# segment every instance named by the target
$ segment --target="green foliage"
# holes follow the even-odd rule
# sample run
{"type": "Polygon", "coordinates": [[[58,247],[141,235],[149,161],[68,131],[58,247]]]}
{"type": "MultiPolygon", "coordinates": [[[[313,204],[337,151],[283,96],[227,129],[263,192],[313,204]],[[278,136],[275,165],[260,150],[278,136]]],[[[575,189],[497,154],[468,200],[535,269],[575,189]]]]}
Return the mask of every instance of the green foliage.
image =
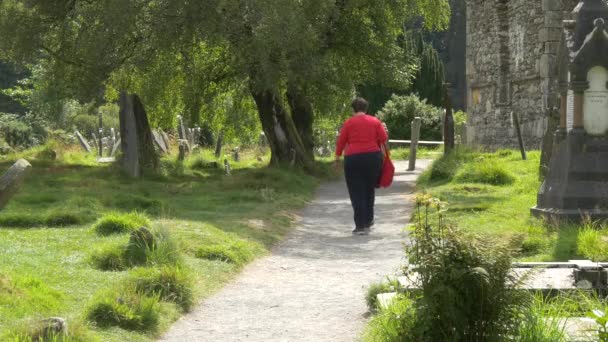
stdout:
{"type": "Polygon", "coordinates": [[[455,177],[455,181],[463,183],[477,183],[502,186],[500,185],[507,185],[511,184],[515,181],[515,177],[506,167],[506,166],[492,159],[483,159],[474,164],[469,164],[462,168],[455,177]]]}
{"type": "Polygon", "coordinates": [[[428,170],[423,173],[417,182],[422,185],[426,185],[436,183],[444,183],[452,180],[464,162],[471,159],[472,157],[468,150],[460,147],[450,153],[444,155],[435,161],[428,170]]]}
{"type": "Polygon", "coordinates": [[[599,342],[608,342],[608,315],[606,315],[606,311],[604,310],[595,309],[588,313],[588,317],[594,320],[597,326],[599,342]]]}
{"type": "Polygon", "coordinates": [[[51,227],[64,227],[82,224],[93,221],[95,218],[89,211],[67,208],[65,209],[55,209],[51,210],[45,214],[36,214],[27,212],[19,213],[11,213],[0,215],[0,227],[19,228],[33,228],[42,226],[51,227]]]}
{"type": "Polygon", "coordinates": [[[150,227],[150,220],[143,214],[136,212],[126,213],[112,212],[107,214],[106,214],[97,221],[93,228],[99,235],[106,235],[124,233],[129,233],[141,227],[150,227]]]}
{"type": "Polygon", "coordinates": [[[377,295],[385,293],[395,292],[399,289],[399,284],[397,280],[392,280],[388,279],[390,280],[386,282],[372,283],[369,287],[365,297],[368,308],[371,312],[375,312],[379,309],[377,295]]]}
{"type": "Polygon", "coordinates": [[[568,341],[565,331],[567,320],[568,310],[568,306],[565,305],[566,301],[560,301],[555,298],[546,298],[541,294],[537,294],[529,307],[523,311],[523,319],[516,336],[515,341],[522,342],[564,342],[568,341]]]}
{"type": "Polygon", "coordinates": [[[254,249],[248,241],[240,240],[230,241],[220,244],[214,244],[202,246],[196,251],[196,257],[204,259],[217,260],[232,263],[236,265],[241,266],[252,260],[255,254],[254,249]]]}
{"type": "Polygon", "coordinates": [[[125,258],[130,265],[140,265],[144,264],[151,265],[177,265],[181,263],[182,259],[177,246],[166,229],[158,229],[151,231],[141,230],[133,232],[126,247],[125,254],[125,258]]]}
{"type": "Polygon", "coordinates": [[[63,294],[55,290],[40,280],[31,276],[13,276],[6,274],[0,274],[0,315],[10,315],[17,318],[24,318],[32,312],[36,312],[40,314],[49,314],[60,308],[61,302],[63,299],[63,294]]]}
{"type": "Polygon", "coordinates": [[[166,265],[159,268],[144,268],[138,269],[133,272],[132,280],[138,292],[148,296],[153,296],[158,295],[161,300],[176,303],[185,311],[189,311],[194,303],[193,287],[194,283],[192,271],[181,266],[171,265],[166,265]]]}
{"type": "Polygon", "coordinates": [[[513,291],[519,282],[511,273],[511,252],[507,246],[502,246],[491,239],[466,235],[454,227],[446,225],[443,215],[443,203],[427,195],[419,195],[416,200],[417,205],[415,226],[411,234],[412,244],[406,248],[410,264],[406,267],[406,274],[414,273],[418,275],[417,285],[422,291],[421,297],[416,306],[418,320],[413,332],[417,341],[468,341],[474,339],[497,341],[519,329],[521,311],[529,305],[529,298],[524,291],[513,291]],[[428,217],[431,211],[438,211],[436,218],[428,217]]]}
{"type": "Polygon", "coordinates": [[[100,327],[104,328],[115,326],[128,330],[153,332],[157,330],[160,317],[160,305],[158,296],[148,296],[136,291],[132,287],[127,287],[122,289],[115,289],[106,291],[98,295],[88,309],[86,315],[88,320],[100,327]]]}
{"type": "Polygon", "coordinates": [[[421,140],[441,140],[442,136],[440,127],[441,121],[442,109],[427,104],[425,100],[421,100],[415,95],[409,96],[394,96],[386,103],[384,107],[378,114],[379,119],[383,121],[388,127],[390,136],[394,139],[404,139],[409,140],[411,137],[411,123],[416,116],[422,118],[421,135],[421,140]]]}
{"type": "Polygon", "coordinates": [[[414,334],[415,328],[418,323],[418,318],[415,303],[415,299],[410,298],[408,294],[399,294],[391,303],[388,308],[383,310],[377,315],[373,317],[365,333],[363,341],[368,342],[387,342],[410,341],[419,341],[414,334]]]}
{"type": "Polygon", "coordinates": [[[125,257],[125,248],[123,244],[118,244],[114,243],[112,244],[108,244],[101,247],[97,247],[92,253],[90,257],[90,261],[93,267],[100,270],[107,271],[121,271],[127,269],[129,266],[125,257]]]}
{"type": "Polygon", "coordinates": [[[420,65],[413,82],[412,90],[420,96],[420,98],[425,99],[428,103],[438,107],[442,107],[444,103],[444,97],[446,93],[444,84],[445,82],[445,68],[439,56],[437,51],[431,44],[425,43],[421,43],[420,50],[420,65]]]}
{"type": "Polygon", "coordinates": [[[587,220],[578,234],[577,240],[578,252],[581,255],[594,261],[603,261],[608,259],[608,231],[597,222],[587,220]]]}

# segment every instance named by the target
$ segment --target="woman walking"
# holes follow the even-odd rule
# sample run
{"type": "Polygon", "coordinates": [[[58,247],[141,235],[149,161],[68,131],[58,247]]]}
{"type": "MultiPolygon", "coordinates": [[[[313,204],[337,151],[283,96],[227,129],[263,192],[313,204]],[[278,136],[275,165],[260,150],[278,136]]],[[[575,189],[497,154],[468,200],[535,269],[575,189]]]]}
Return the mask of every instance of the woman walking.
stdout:
{"type": "Polygon", "coordinates": [[[352,234],[361,235],[368,235],[374,222],[375,189],[381,173],[383,159],[382,148],[386,144],[388,136],[381,122],[376,118],[366,114],[368,107],[368,102],[362,98],[357,98],[352,102],[353,116],[346,121],[341,129],[336,148],[335,161],[337,168],[341,156],[344,152],[344,171],[350,198],[354,213],[355,228],[352,234]]]}

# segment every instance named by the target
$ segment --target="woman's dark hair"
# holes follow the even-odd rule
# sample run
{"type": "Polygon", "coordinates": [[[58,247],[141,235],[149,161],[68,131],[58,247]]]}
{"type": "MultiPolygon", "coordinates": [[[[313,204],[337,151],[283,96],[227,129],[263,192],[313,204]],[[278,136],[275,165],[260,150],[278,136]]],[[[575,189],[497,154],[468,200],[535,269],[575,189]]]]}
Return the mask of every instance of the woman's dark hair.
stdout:
{"type": "Polygon", "coordinates": [[[352,105],[354,112],[367,112],[368,110],[369,105],[368,101],[363,98],[359,97],[353,100],[352,105]]]}

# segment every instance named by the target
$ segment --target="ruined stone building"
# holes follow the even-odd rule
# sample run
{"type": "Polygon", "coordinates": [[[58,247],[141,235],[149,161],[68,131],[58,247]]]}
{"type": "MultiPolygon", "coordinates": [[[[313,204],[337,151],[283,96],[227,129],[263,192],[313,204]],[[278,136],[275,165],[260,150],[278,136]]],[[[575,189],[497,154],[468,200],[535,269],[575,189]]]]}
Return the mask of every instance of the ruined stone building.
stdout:
{"type": "Polygon", "coordinates": [[[517,137],[513,122],[513,114],[517,114],[520,119],[522,131],[526,147],[530,149],[538,149],[547,126],[548,108],[557,106],[556,85],[554,71],[557,52],[562,32],[562,21],[568,18],[578,2],[577,0],[466,0],[466,49],[467,111],[469,115],[467,130],[467,141],[471,144],[490,148],[511,147],[517,146],[517,137]]]}

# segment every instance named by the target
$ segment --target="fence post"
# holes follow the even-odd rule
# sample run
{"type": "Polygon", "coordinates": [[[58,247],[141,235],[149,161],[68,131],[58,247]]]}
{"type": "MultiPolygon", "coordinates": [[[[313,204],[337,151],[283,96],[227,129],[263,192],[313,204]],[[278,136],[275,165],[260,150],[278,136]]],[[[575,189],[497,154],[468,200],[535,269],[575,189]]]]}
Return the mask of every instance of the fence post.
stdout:
{"type": "Polygon", "coordinates": [[[411,125],[411,141],[409,159],[409,166],[408,171],[415,171],[417,153],[417,149],[420,136],[421,121],[421,117],[415,117],[411,125]]]}

